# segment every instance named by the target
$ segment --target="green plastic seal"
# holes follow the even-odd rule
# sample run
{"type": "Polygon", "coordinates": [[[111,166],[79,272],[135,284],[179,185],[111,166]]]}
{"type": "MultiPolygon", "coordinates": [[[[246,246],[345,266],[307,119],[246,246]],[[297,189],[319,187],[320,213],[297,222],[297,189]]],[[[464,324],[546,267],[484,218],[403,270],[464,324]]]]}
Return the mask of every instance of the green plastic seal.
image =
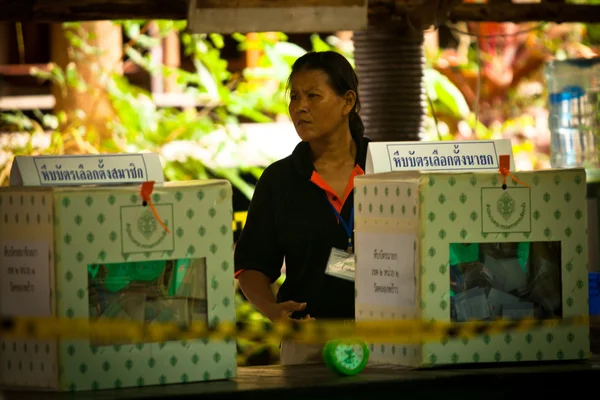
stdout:
{"type": "Polygon", "coordinates": [[[367,343],[360,340],[332,340],[327,342],[323,349],[323,356],[325,364],[330,370],[339,375],[346,376],[352,376],[361,372],[366,366],[368,362],[370,353],[367,343]]]}

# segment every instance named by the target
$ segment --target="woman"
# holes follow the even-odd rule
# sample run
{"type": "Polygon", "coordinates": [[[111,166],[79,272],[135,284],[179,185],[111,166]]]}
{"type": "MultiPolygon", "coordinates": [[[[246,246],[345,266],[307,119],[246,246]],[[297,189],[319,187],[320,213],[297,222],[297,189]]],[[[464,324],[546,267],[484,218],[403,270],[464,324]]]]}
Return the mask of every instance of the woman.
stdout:
{"type": "MultiPolygon", "coordinates": [[[[287,318],[306,319],[354,319],[354,283],[324,273],[333,248],[352,251],[353,233],[353,182],[355,176],[364,174],[368,140],[363,138],[364,126],[359,116],[358,79],[352,67],[344,57],[334,52],[310,52],[301,57],[294,63],[289,80],[290,101],[289,112],[301,141],[291,155],[270,165],[264,172],[256,186],[244,229],[236,246],[235,259],[236,278],[247,299],[271,321],[287,318]],[[286,266],[286,279],[275,299],[269,285],[279,278],[284,259],[286,266]]],[[[285,341],[281,345],[281,363],[285,365],[321,361],[322,346],[306,345],[285,341]]]]}

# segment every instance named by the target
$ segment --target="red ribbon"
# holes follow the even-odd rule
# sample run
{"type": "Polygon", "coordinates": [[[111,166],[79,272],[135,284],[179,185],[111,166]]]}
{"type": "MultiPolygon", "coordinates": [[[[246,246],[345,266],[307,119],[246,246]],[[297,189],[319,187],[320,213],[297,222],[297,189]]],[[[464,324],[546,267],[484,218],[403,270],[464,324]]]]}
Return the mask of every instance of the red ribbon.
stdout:
{"type": "Polygon", "coordinates": [[[166,232],[170,233],[170,231],[161,219],[156,210],[152,202],[151,197],[153,190],[155,182],[153,181],[148,181],[143,183],[142,184],[140,194],[145,203],[150,206],[152,212],[156,219],[166,232]]]}
{"type": "Polygon", "coordinates": [[[503,178],[503,185],[506,185],[507,177],[508,176],[509,176],[516,182],[526,187],[530,187],[530,186],[521,181],[513,175],[510,171],[510,155],[500,155],[499,158],[499,172],[502,174],[503,178]]]}

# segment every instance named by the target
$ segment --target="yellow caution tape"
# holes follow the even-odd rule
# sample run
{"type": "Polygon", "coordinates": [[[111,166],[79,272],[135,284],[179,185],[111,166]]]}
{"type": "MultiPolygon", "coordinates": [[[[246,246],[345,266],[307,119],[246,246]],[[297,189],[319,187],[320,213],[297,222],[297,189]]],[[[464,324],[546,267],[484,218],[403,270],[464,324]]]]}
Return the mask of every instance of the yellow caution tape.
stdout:
{"type": "Polygon", "coordinates": [[[329,340],[359,338],[368,342],[393,343],[419,343],[456,338],[470,338],[478,336],[517,331],[524,332],[551,327],[584,325],[590,322],[590,316],[582,316],[550,320],[528,319],[514,321],[506,320],[499,320],[491,322],[479,321],[461,323],[415,320],[358,321],[354,322],[330,320],[303,321],[289,320],[273,323],[234,323],[222,322],[212,326],[200,322],[185,326],[174,323],[141,323],[123,320],[101,320],[44,318],[4,317],[0,319],[0,337],[14,339],[63,340],[88,339],[94,341],[108,341],[136,343],[165,342],[176,340],[206,339],[231,340],[240,337],[270,341],[278,341],[288,339],[306,343],[323,343],[329,340]]]}
{"type": "Polygon", "coordinates": [[[232,227],[232,231],[234,232],[238,230],[238,226],[239,224],[239,229],[243,229],[244,226],[246,221],[247,215],[247,211],[242,211],[244,212],[235,212],[233,216],[232,227]]]}

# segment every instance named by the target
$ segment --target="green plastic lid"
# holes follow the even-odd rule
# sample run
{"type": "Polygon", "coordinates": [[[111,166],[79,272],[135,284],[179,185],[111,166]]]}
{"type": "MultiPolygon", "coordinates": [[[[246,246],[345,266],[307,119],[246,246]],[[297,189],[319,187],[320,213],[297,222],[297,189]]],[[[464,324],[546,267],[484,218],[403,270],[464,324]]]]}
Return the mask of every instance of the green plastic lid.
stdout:
{"type": "Polygon", "coordinates": [[[323,356],[326,366],[331,370],[337,374],[347,376],[355,375],[361,372],[367,365],[370,353],[367,343],[360,340],[332,340],[327,342],[323,349],[323,356]]]}

